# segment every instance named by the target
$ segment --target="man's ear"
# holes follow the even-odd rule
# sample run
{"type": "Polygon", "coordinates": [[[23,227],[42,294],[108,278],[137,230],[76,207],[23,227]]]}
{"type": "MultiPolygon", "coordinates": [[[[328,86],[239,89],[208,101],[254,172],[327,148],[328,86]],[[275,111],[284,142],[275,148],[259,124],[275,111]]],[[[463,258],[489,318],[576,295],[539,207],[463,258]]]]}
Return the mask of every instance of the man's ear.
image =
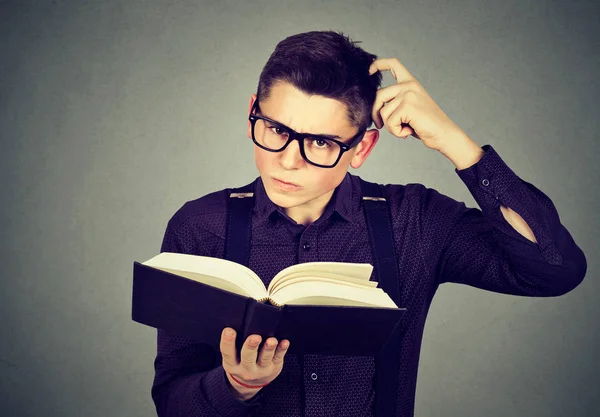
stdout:
{"type": "Polygon", "coordinates": [[[357,146],[354,154],[349,164],[355,169],[359,168],[362,165],[373,149],[379,138],[379,129],[370,129],[372,130],[367,130],[362,140],[357,146]]]}
{"type": "MultiPolygon", "coordinates": [[[[250,113],[252,109],[254,103],[257,97],[256,94],[252,94],[250,98],[250,101],[248,111],[248,116],[250,116],[250,113]]],[[[252,140],[251,124],[250,120],[248,120],[248,138],[252,140]]]]}

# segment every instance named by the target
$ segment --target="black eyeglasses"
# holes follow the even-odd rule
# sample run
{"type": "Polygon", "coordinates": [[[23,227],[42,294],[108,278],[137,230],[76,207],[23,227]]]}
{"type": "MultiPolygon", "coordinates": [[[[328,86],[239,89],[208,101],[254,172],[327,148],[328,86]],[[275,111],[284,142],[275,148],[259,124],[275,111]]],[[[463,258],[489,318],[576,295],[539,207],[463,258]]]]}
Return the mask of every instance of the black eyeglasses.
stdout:
{"type": "Polygon", "coordinates": [[[363,138],[366,131],[362,131],[352,137],[348,143],[346,143],[336,140],[331,137],[336,135],[320,135],[299,133],[288,127],[278,122],[263,116],[252,114],[255,110],[260,111],[257,99],[253,105],[249,118],[252,128],[252,140],[256,145],[265,150],[272,152],[281,152],[294,140],[298,140],[299,144],[300,152],[304,160],[315,166],[325,168],[333,168],[339,161],[344,152],[348,151],[358,145],[363,138]]]}

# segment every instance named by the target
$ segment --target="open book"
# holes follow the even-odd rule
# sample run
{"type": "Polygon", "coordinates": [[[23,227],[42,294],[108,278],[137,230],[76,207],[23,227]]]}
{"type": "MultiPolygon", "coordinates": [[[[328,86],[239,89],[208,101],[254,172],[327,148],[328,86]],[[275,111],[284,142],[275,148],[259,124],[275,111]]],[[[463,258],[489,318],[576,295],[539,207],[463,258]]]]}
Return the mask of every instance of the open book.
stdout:
{"type": "Polygon", "coordinates": [[[332,262],[315,262],[296,264],[281,270],[271,281],[267,289],[259,277],[246,266],[224,259],[176,253],[164,252],[143,263],[143,264],[244,296],[252,297],[259,302],[269,302],[277,307],[288,304],[337,305],[387,307],[398,308],[393,300],[381,289],[376,287],[378,283],[369,280],[373,269],[373,265],[367,264],[332,262]]]}
{"type": "Polygon", "coordinates": [[[233,327],[238,332],[238,350],[249,334],[262,334],[263,342],[270,336],[290,340],[290,352],[356,355],[376,355],[400,320],[404,311],[370,278],[373,268],[370,264],[331,262],[312,262],[293,265],[282,270],[273,278],[267,288],[256,274],[247,267],[225,259],[177,253],[163,252],[144,262],[134,262],[132,320],[206,343],[218,349],[222,328],[233,327]]]}

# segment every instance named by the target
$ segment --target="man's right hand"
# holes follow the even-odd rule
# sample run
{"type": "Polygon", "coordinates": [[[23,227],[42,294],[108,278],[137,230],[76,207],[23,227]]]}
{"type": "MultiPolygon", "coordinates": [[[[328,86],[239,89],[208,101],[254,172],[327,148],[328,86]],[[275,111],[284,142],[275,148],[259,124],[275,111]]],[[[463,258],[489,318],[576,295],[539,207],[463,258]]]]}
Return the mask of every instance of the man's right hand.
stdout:
{"type": "Polygon", "coordinates": [[[248,336],[241,349],[240,360],[237,359],[237,352],[235,344],[236,334],[235,330],[231,328],[225,328],[222,333],[220,344],[220,349],[223,359],[222,364],[231,385],[234,389],[237,397],[245,401],[251,398],[259,392],[261,388],[248,388],[241,385],[231,378],[230,373],[238,380],[247,385],[255,386],[270,383],[280,374],[283,367],[283,359],[289,347],[290,342],[284,339],[279,344],[276,338],[272,337],[267,340],[258,355],[258,347],[262,339],[260,335],[255,334],[248,336]]]}

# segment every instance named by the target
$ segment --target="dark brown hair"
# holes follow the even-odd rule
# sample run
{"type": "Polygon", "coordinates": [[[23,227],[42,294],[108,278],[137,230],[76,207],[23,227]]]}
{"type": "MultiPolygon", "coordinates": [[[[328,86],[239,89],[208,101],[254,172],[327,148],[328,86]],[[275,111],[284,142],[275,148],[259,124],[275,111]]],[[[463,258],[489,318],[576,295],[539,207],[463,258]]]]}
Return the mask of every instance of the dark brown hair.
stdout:
{"type": "Polygon", "coordinates": [[[325,31],[311,31],[290,36],[279,42],[264,67],[260,75],[257,91],[257,100],[268,100],[272,85],[283,80],[305,93],[311,95],[318,95],[337,100],[346,105],[349,120],[359,131],[366,130],[372,123],[371,112],[382,77],[379,71],[369,77],[368,68],[377,57],[356,46],[357,42],[353,41],[341,32],[325,31]]]}

